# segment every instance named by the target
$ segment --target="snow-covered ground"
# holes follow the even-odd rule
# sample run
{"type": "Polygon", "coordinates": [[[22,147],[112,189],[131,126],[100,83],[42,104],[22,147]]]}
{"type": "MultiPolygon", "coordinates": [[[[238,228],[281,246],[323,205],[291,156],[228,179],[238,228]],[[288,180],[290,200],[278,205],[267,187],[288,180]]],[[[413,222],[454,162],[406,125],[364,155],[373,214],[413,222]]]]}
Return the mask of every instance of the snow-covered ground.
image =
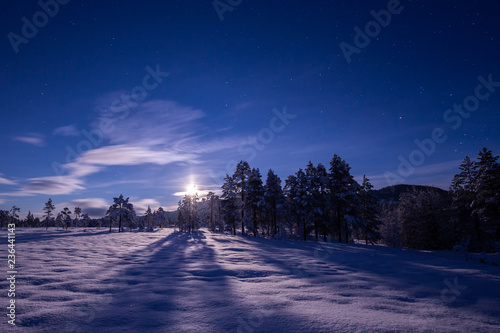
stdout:
{"type": "MultiPolygon", "coordinates": [[[[109,233],[104,229],[73,230],[69,231],[18,229],[16,247],[18,277],[16,288],[17,328],[7,324],[7,279],[1,278],[3,319],[0,324],[0,332],[310,332],[498,332],[500,328],[500,268],[475,262],[467,262],[445,257],[440,253],[395,249],[378,246],[352,245],[295,241],[276,241],[257,238],[215,234],[202,229],[196,234],[173,233],[171,229],[146,232],[109,233]]],[[[6,234],[3,230],[0,250],[3,275],[7,275],[7,255],[6,234]]]]}

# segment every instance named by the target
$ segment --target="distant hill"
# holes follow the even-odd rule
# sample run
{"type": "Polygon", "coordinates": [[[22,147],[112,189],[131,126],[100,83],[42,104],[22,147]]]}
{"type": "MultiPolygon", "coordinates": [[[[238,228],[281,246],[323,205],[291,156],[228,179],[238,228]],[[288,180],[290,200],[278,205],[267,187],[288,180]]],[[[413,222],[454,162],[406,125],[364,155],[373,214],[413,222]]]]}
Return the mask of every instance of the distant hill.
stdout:
{"type": "Polygon", "coordinates": [[[430,186],[418,185],[399,184],[399,185],[390,186],[382,188],[378,190],[374,190],[376,196],[379,202],[382,201],[390,202],[391,201],[398,202],[401,194],[410,191],[414,188],[418,190],[427,190],[425,189],[433,190],[437,192],[444,197],[448,197],[448,191],[438,188],[430,186]]]}

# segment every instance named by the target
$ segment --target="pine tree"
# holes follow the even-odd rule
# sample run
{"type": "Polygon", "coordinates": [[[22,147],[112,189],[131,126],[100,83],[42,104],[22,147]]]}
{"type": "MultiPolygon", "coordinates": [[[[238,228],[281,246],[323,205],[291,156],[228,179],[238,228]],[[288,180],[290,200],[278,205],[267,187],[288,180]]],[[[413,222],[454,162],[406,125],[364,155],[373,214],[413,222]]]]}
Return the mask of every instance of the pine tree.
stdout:
{"type": "Polygon", "coordinates": [[[381,233],[384,244],[393,247],[401,247],[401,226],[399,220],[399,215],[398,206],[395,202],[391,201],[388,203],[382,201],[381,208],[381,219],[383,223],[381,226],[381,233]]]}
{"type": "Polygon", "coordinates": [[[79,224],[79,222],[82,212],[82,211],[80,207],[75,207],[74,211],[75,219],[75,223],[78,227],[79,224]]]}
{"type": "Polygon", "coordinates": [[[10,220],[9,213],[9,211],[5,210],[0,210],[0,229],[1,231],[4,225],[7,226],[10,220]]]}
{"type": "Polygon", "coordinates": [[[257,236],[263,208],[264,202],[264,189],[259,168],[251,170],[248,178],[247,193],[244,205],[252,215],[248,217],[250,222],[247,227],[252,229],[254,236],[257,236]]]}
{"type": "Polygon", "coordinates": [[[45,213],[46,223],[46,230],[48,229],[50,218],[52,214],[56,207],[52,204],[52,201],[50,197],[47,203],[45,203],[45,207],[43,209],[45,213]]]}
{"type": "Polygon", "coordinates": [[[475,192],[476,174],[474,161],[473,163],[467,155],[459,167],[460,173],[455,175],[450,186],[450,193],[452,200],[452,206],[454,211],[455,227],[455,231],[458,235],[459,240],[464,240],[470,237],[473,243],[478,244],[480,243],[480,229],[479,220],[473,217],[471,204],[474,200],[475,192]]]}
{"type": "Polygon", "coordinates": [[[368,245],[369,242],[373,244],[375,242],[381,239],[380,231],[379,230],[382,223],[379,218],[380,216],[380,211],[377,202],[376,198],[373,191],[373,185],[370,183],[368,178],[364,174],[362,184],[360,190],[359,196],[360,200],[360,218],[361,224],[363,231],[365,240],[365,244],[368,245]]]}
{"type": "Polygon", "coordinates": [[[266,214],[267,219],[270,219],[270,226],[268,223],[267,235],[269,236],[270,233],[269,230],[271,227],[272,232],[271,236],[274,237],[278,232],[278,221],[283,213],[285,206],[285,198],[281,184],[281,179],[270,169],[268,172],[265,186],[264,187],[264,210],[266,214]]]}
{"type": "Polygon", "coordinates": [[[64,227],[63,221],[63,217],[62,213],[58,213],[56,218],[55,221],[56,229],[57,231],[59,227],[65,228],[64,227]]]}
{"type": "Polygon", "coordinates": [[[114,203],[109,208],[106,214],[110,219],[110,228],[109,232],[111,232],[112,224],[113,220],[118,220],[119,224],[118,228],[118,232],[122,232],[122,222],[127,222],[133,223],[135,216],[135,211],[132,203],[129,203],[129,198],[124,199],[123,195],[121,193],[120,196],[113,198],[114,203]]]}
{"type": "Polygon", "coordinates": [[[154,219],[152,211],[149,205],[148,208],[145,213],[145,219],[144,219],[146,223],[146,227],[148,231],[151,231],[152,229],[153,219],[154,219]]]}
{"type": "Polygon", "coordinates": [[[345,242],[349,242],[349,236],[350,226],[356,221],[357,215],[356,209],[357,205],[356,200],[357,200],[356,193],[359,186],[355,181],[350,173],[350,168],[348,164],[338,156],[335,154],[330,162],[329,177],[330,206],[331,212],[331,226],[333,230],[337,232],[339,242],[342,242],[342,235],[344,235],[345,242]]]}
{"type": "Polygon", "coordinates": [[[296,219],[297,226],[297,230],[300,230],[303,236],[304,240],[306,240],[309,233],[309,229],[308,222],[313,211],[313,197],[309,191],[310,185],[307,177],[305,173],[302,169],[299,169],[294,176],[289,176],[286,181],[285,190],[289,204],[291,210],[296,219]]]}
{"type": "Polygon", "coordinates": [[[215,231],[216,227],[219,223],[220,202],[219,197],[214,193],[210,191],[207,195],[206,197],[207,201],[208,215],[208,226],[211,231],[215,231]]]}
{"type": "Polygon", "coordinates": [[[414,188],[412,191],[400,194],[400,202],[398,208],[401,227],[401,245],[405,247],[419,249],[441,249],[447,247],[443,238],[450,237],[441,231],[448,229],[446,224],[449,220],[447,202],[439,193],[434,190],[430,189],[419,190],[414,188]]]}
{"type": "Polygon", "coordinates": [[[245,235],[245,220],[248,218],[245,213],[249,209],[245,205],[246,199],[246,195],[249,175],[251,170],[248,162],[244,161],[240,161],[236,166],[236,170],[232,177],[236,185],[237,191],[239,198],[241,217],[241,225],[242,235],[245,235]]]}
{"type": "Polygon", "coordinates": [[[197,194],[191,195],[186,194],[183,198],[179,203],[178,212],[179,216],[181,216],[181,219],[179,219],[180,225],[180,231],[183,231],[187,229],[188,232],[194,232],[195,229],[197,229],[198,219],[198,211],[197,202],[198,198],[197,194]]]}
{"type": "Polygon", "coordinates": [[[18,213],[20,212],[20,208],[14,205],[11,209],[9,213],[10,219],[11,219],[11,223],[17,223],[19,219],[19,217],[18,213]]]}
{"type": "Polygon", "coordinates": [[[471,161],[467,156],[459,168],[461,172],[454,176],[450,190],[453,200],[453,206],[456,217],[456,227],[459,231],[460,238],[459,240],[463,241],[471,235],[471,245],[472,249],[477,251],[490,250],[494,250],[494,241],[500,238],[500,167],[497,161],[499,157],[493,155],[490,150],[484,148],[479,151],[477,161],[471,161]]]}
{"type": "Polygon", "coordinates": [[[34,227],[35,225],[35,219],[32,213],[30,212],[32,211],[29,211],[26,218],[26,226],[30,227],[34,227]]]}
{"type": "Polygon", "coordinates": [[[475,190],[474,200],[471,205],[472,211],[472,215],[480,224],[480,234],[484,234],[485,242],[484,249],[489,250],[494,250],[494,241],[500,230],[500,166],[497,161],[500,156],[493,156],[491,150],[484,148],[478,154],[478,159],[474,166],[475,176],[476,174],[474,186],[475,190]]]}
{"type": "Polygon", "coordinates": [[[324,166],[320,163],[315,167],[310,160],[305,170],[305,172],[309,188],[308,189],[311,205],[311,210],[310,217],[313,222],[315,236],[315,240],[318,241],[320,232],[323,233],[324,242],[326,240],[326,234],[328,233],[325,227],[327,222],[327,213],[329,201],[328,180],[328,175],[324,166]]]}
{"type": "Polygon", "coordinates": [[[91,220],[88,214],[84,213],[81,217],[83,227],[89,227],[91,220]]]}
{"type": "Polygon", "coordinates": [[[236,235],[236,223],[238,215],[238,189],[236,183],[232,177],[226,174],[223,185],[222,184],[221,206],[222,214],[226,222],[226,224],[232,226],[233,234],[236,235]]]}
{"type": "Polygon", "coordinates": [[[160,226],[161,229],[166,220],[165,212],[163,208],[161,207],[159,207],[157,211],[154,214],[154,220],[156,224],[160,226]]]}
{"type": "Polygon", "coordinates": [[[71,224],[71,219],[70,214],[71,216],[71,210],[70,212],[69,208],[65,207],[61,213],[62,217],[63,227],[64,229],[65,227],[66,231],[71,224]]]}

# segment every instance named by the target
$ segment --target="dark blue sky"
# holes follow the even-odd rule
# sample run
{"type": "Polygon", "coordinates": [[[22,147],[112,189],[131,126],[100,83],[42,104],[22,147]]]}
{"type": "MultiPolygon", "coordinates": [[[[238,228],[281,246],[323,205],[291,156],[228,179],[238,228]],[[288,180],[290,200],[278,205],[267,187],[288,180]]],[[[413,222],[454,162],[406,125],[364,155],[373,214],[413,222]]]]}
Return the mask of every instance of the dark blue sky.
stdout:
{"type": "Polygon", "coordinates": [[[223,21],[211,1],[61,1],[56,11],[52,4],[50,15],[38,13],[44,9],[35,1],[2,3],[1,90],[0,157],[0,209],[20,206],[23,217],[29,210],[38,214],[50,196],[58,209],[77,206],[94,216],[101,215],[119,193],[129,196],[141,214],[148,205],[172,209],[189,184],[195,184],[200,194],[218,189],[226,172],[233,173],[233,164],[244,158],[265,175],[271,167],[284,179],[311,161],[327,165],[334,153],[348,161],[357,180],[365,173],[377,188],[396,183],[425,184],[447,188],[461,161],[467,155],[473,157],[484,145],[499,155],[500,85],[500,29],[498,25],[500,5],[492,1],[343,1],[219,1],[233,10],[222,13],[223,21]],[[346,58],[340,44],[358,48],[346,58]],[[379,13],[388,24],[377,23],[371,11],[379,13]],[[368,36],[356,36],[357,31],[368,28],[368,36]],[[35,19],[37,31],[29,30],[35,19]]]}

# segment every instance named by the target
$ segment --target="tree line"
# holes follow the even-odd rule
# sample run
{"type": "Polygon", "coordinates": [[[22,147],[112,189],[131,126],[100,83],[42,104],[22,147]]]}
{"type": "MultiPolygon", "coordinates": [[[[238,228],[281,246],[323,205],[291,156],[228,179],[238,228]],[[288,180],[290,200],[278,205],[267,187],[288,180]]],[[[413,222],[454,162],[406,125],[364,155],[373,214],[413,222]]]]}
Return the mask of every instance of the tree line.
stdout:
{"type": "Polygon", "coordinates": [[[179,201],[175,219],[168,216],[161,206],[154,212],[149,206],[144,216],[138,217],[132,203],[121,195],[115,198],[103,218],[93,220],[78,207],[72,212],[66,207],[57,214],[50,198],[44,207],[43,219],[35,218],[30,211],[25,219],[19,219],[19,208],[14,205],[10,211],[0,210],[0,227],[15,220],[20,226],[48,228],[52,226],[64,228],[80,226],[97,227],[117,227],[120,233],[125,227],[151,230],[156,227],[171,226],[182,232],[191,232],[204,225],[211,230],[274,238],[295,237],[305,240],[348,242],[361,241],[367,244],[383,243],[389,246],[422,249],[450,249],[458,245],[474,251],[498,251],[500,236],[500,169],[498,157],[485,147],[479,151],[476,161],[466,157],[459,167],[460,172],[453,177],[450,188],[445,195],[430,187],[416,187],[409,191],[402,192],[396,200],[381,200],[366,175],[359,184],[351,174],[349,164],[337,155],[333,156],[328,167],[310,162],[294,174],[288,176],[284,183],[272,169],[268,171],[265,182],[258,168],[251,168],[248,162],[240,161],[232,175],[226,174],[220,195],[210,192],[203,198],[187,194],[179,201]]]}
{"type": "Polygon", "coordinates": [[[474,162],[467,156],[459,167],[460,172],[454,176],[449,191],[444,195],[436,189],[429,187],[416,187],[401,194],[398,199],[391,201],[379,200],[369,180],[365,175],[360,185],[351,174],[349,165],[337,155],[333,156],[328,168],[320,163],[315,165],[311,162],[286,179],[283,186],[280,178],[270,168],[264,183],[259,168],[251,168],[248,162],[240,160],[233,175],[226,174],[220,197],[211,192],[200,201],[197,195],[185,195],[178,205],[178,223],[180,230],[192,231],[204,223],[212,230],[227,230],[236,235],[237,229],[243,235],[261,236],[275,238],[289,236],[326,241],[330,239],[340,242],[362,241],[367,244],[382,243],[390,246],[420,249],[451,249],[458,245],[474,251],[498,251],[500,238],[500,169],[498,158],[490,150],[482,148],[474,162]]]}

